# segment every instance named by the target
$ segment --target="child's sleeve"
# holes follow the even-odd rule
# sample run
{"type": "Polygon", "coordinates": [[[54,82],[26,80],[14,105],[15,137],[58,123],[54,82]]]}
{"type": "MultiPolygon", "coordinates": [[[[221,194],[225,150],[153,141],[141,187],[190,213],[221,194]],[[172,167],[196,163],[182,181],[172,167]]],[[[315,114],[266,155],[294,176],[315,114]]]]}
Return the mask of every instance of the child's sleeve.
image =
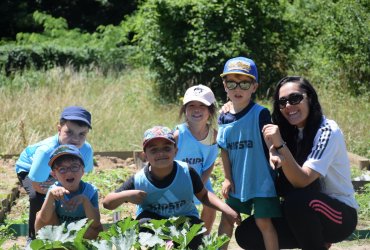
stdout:
{"type": "Polygon", "coordinates": [[[134,180],[134,175],[132,175],[129,179],[124,182],[119,188],[115,190],[116,193],[127,190],[133,190],[135,189],[134,180]]]}
{"type": "Polygon", "coordinates": [[[192,167],[189,167],[189,171],[193,187],[194,194],[201,192],[204,187],[203,183],[200,176],[198,174],[192,167]]]}
{"type": "Polygon", "coordinates": [[[49,160],[50,151],[53,149],[48,147],[44,146],[38,148],[33,157],[33,161],[30,170],[29,175],[28,175],[31,180],[35,182],[43,182],[47,180],[50,174],[51,169],[48,164],[49,160]]]}

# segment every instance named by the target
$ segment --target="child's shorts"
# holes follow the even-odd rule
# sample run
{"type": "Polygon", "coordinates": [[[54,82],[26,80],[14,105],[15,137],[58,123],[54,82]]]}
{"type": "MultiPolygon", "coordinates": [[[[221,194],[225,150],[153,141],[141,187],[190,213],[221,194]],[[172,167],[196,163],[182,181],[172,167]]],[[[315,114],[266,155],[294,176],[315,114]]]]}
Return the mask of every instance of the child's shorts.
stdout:
{"type": "Polygon", "coordinates": [[[281,211],[280,203],[278,197],[256,197],[242,203],[239,199],[229,196],[230,198],[226,199],[226,203],[237,212],[246,214],[251,215],[252,213],[252,208],[254,211],[254,218],[269,218],[280,217],[282,216],[281,211]]]}

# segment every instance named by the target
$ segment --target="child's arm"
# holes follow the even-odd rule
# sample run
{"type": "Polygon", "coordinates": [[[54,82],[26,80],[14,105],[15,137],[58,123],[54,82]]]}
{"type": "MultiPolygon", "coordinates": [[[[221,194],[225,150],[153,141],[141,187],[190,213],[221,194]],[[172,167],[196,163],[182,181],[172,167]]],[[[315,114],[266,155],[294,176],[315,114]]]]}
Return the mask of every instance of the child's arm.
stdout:
{"type": "Polygon", "coordinates": [[[241,221],[241,219],[240,215],[225,203],[219,199],[216,195],[204,188],[199,192],[194,195],[205,205],[218,210],[224,213],[231,224],[237,223],[235,224],[240,225],[241,221]]]}
{"type": "Polygon", "coordinates": [[[55,201],[57,200],[61,200],[64,198],[64,194],[69,194],[69,191],[67,190],[63,187],[55,187],[51,189],[47,195],[45,200],[41,208],[36,217],[35,224],[35,228],[36,232],[42,227],[46,225],[55,225],[57,221],[58,221],[57,216],[55,209],[55,201]]]}
{"type": "Polygon", "coordinates": [[[145,198],[147,194],[145,191],[139,190],[125,190],[117,193],[115,192],[110,193],[104,198],[103,203],[103,207],[110,210],[113,210],[125,202],[130,202],[136,204],[141,204],[145,198]]]}
{"type": "Polygon", "coordinates": [[[202,173],[201,178],[204,185],[210,177],[211,174],[214,168],[214,164],[211,165],[213,166],[210,166],[207,170],[202,173]]]}
{"type": "Polygon", "coordinates": [[[222,195],[226,198],[230,197],[229,196],[229,191],[233,192],[235,191],[234,187],[234,183],[232,177],[231,164],[229,158],[228,153],[225,149],[221,149],[221,155],[223,166],[225,177],[225,179],[222,185],[222,195]]]}

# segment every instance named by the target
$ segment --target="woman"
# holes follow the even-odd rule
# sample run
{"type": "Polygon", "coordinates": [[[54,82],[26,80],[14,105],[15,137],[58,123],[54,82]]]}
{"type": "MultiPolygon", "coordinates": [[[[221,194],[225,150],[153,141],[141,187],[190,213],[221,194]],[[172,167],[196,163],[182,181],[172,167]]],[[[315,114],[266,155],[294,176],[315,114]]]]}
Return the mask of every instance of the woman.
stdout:
{"type": "MultiPolygon", "coordinates": [[[[328,249],[332,243],[344,240],[354,231],[357,224],[357,213],[358,205],[354,197],[354,191],[350,177],[350,167],[343,135],[337,124],[323,116],[320,104],[315,90],[308,80],[297,76],[283,78],[278,84],[274,96],[272,119],[274,124],[265,125],[262,131],[266,141],[270,144],[270,163],[276,170],[278,174],[276,185],[277,190],[282,199],[283,217],[273,220],[278,235],[280,248],[298,248],[314,250],[328,249]]],[[[238,243],[243,249],[264,249],[262,236],[257,227],[253,217],[249,217],[236,229],[235,236],[238,243]]]]}

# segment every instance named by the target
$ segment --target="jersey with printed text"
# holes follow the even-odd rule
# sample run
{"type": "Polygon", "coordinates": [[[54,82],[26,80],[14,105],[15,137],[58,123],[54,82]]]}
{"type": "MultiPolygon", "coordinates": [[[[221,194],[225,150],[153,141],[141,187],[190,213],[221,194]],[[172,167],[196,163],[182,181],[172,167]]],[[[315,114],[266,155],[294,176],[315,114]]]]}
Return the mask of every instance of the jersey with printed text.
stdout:
{"type": "Polygon", "coordinates": [[[138,206],[137,215],[144,211],[149,211],[164,217],[183,216],[194,216],[199,217],[198,212],[193,202],[193,188],[188,166],[186,162],[175,161],[177,164],[177,170],[175,178],[170,185],[165,188],[156,188],[147,178],[143,170],[139,171],[134,177],[134,181],[135,189],[145,191],[147,195],[143,202],[138,206]]]}
{"type": "Polygon", "coordinates": [[[243,202],[256,197],[276,197],[276,193],[273,178],[273,174],[265,155],[263,147],[264,140],[262,141],[259,122],[259,116],[264,107],[257,104],[255,104],[243,117],[233,122],[225,124],[219,124],[219,128],[218,132],[217,141],[220,147],[227,151],[231,165],[232,178],[235,186],[235,192],[231,192],[230,196],[240,199],[243,202]]]}

